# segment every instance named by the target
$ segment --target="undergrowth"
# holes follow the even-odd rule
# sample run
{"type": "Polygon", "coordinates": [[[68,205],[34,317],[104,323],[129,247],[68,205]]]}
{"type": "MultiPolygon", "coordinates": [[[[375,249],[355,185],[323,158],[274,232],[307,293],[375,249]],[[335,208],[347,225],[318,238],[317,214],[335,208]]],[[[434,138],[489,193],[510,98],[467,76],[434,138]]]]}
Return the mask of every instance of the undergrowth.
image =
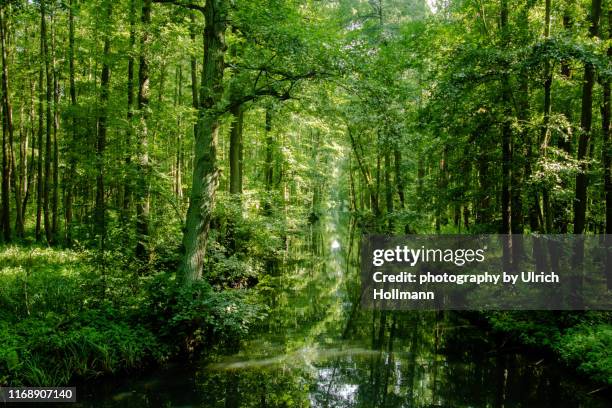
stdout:
{"type": "Polygon", "coordinates": [[[205,281],[186,288],[177,283],[173,272],[165,271],[150,271],[145,274],[138,273],[139,269],[108,252],[103,257],[94,252],[12,246],[0,248],[0,384],[42,386],[65,385],[75,376],[87,378],[133,369],[152,363],[161,363],[180,353],[190,353],[204,346],[208,347],[230,345],[247,333],[250,327],[263,316],[264,310],[253,303],[247,289],[231,289],[215,290],[205,281]]]}

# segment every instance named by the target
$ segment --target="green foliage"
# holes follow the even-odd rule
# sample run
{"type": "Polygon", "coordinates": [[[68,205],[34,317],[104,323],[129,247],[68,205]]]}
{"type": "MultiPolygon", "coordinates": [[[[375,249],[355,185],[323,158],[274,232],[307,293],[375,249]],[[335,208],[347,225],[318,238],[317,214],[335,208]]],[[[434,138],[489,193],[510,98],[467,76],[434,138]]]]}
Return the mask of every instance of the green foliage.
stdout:
{"type": "Polygon", "coordinates": [[[612,384],[612,324],[610,324],[609,313],[597,312],[559,312],[541,311],[539,312],[489,312],[484,314],[494,331],[508,335],[516,342],[535,349],[543,348],[557,354],[564,363],[575,368],[581,373],[597,381],[608,384],[612,384]]]}
{"type": "Polygon", "coordinates": [[[162,363],[178,353],[191,352],[203,346],[223,345],[234,346],[265,314],[265,309],[253,303],[247,290],[216,291],[206,282],[187,287],[178,285],[172,273],[160,272],[141,275],[126,272],[125,259],[107,254],[101,256],[84,252],[33,248],[27,249],[14,246],[2,248],[0,252],[0,329],[0,384],[65,385],[75,376],[88,378],[138,368],[151,363],[162,363]]]}
{"type": "MultiPolygon", "coordinates": [[[[365,233],[492,233],[502,231],[502,205],[515,223],[512,232],[569,232],[578,174],[589,165],[587,232],[604,231],[606,186],[602,186],[606,148],[603,125],[603,87],[610,78],[609,39],[610,22],[602,18],[599,38],[588,35],[590,2],[553,2],[551,33],[544,35],[543,2],[385,0],[367,1],[232,0],[224,32],[227,48],[221,46],[218,65],[204,57],[215,24],[181,2],[153,2],[150,25],[144,22],[140,1],[95,1],[47,2],[47,19],[40,21],[41,1],[4,1],[8,87],[5,103],[13,112],[15,135],[3,138],[4,159],[11,155],[3,176],[4,226],[13,224],[18,204],[25,212],[26,243],[33,240],[38,200],[44,200],[44,215],[56,220],[54,244],[70,246],[73,250],[9,246],[0,249],[0,383],[62,384],[75,375],[87,377],[129,369],[203,346],[235,345],[265,314],[266,295],[274,292],[283,272],[279,266],[294,243],[293,234],[312,233],[311,246],[319,251],[325,247],[316,230],[333,205],[351,215],[351,227],[365,233]],[[181,265],[183,230],[191,186],[205,180],[216,187],[199,207],[213,213],[196,231],[207,239],[202,282],[183,288],[175,276],[181,265]],[[598,83],[589,104],[592,137],[585,160],[574,157],[584,120],[578,121],[585,66],[593,66],[598,83]],[[211,146],[196,146],[212,169],[206,177],[191,177],[201,161],[192,157],[196,128],[212,116],[221,126],[213,131],[211,146]],[[244,114],[239,159],[229,154],[230,132],[238,106],[244,114]],[[147,198],[147,237],[135,233],[140,195],[147,198]],[[230,159],[239,169],[242,193],[228,196],[230,159]],[[99,228],[95,206],[102,200],[104,240],[95,234],[99,228]],[[102,65],[110,67],[108,94],[102,99],[102,65]],[[550,106],[543,112],[544,85],[550,78],[550,106]],[[136,260],[133,249],[144,241],[148,253],[136,260]],[[509,4],[507,27],[501,27],[502,4],[509,4]],[[69,15],[74,17],[74,46],[70,46],[69,15]],[[112,3],[113,15],[104,17],[100,11],[112,3]],[[207,90],[207,77],[222,78],[207,90]],[[36,170],[44,161],[48,169],[39,177],[36,170]],[[218,93],[213,106],[202,100],[218,93]],[[148,64],[147,79],[137,70],[148,64]],[[42,139],[53,134],[53,147],[42,139]],[[49,193],[63,199],[49,203],[49,193]],[[48,193],[35,188],[50,184],[48,193]],[[27,197],[17,197],[28,186],[27,197]]],[[[500,313],[486,314],[493,328],[526,345],[553,350],[586,374],[609,383],[610,318],[606,314],[500,313]]],[[[281,394],[276,405],[300,405],[302,400],[281,394]]],[[[304,276],[286,278],[296,289],[306,285],[304,276]]],[[[194,1],[192,8],[212,2],[194,1]]]]}
{"type": "Polygon", "coordinates": [[[558,325],[560,319],[548,312],[529,313],[515,312],[493,312],[486,315],[493,329],[497,331],[511,334],[516,340],[530,347],[551,347],[555,344],[561,334],[561,330],[558,325]]]}
{"type": "Polygon", "coordinates": [[[567,363],[577,367],[578,371],[598,381],[608,384],[612,384],[612,325],[608,324],[604,324],[592,325],[588,323],[582,323],[577,326],[569,329],[555,346],[561,357],[567,363]]]}

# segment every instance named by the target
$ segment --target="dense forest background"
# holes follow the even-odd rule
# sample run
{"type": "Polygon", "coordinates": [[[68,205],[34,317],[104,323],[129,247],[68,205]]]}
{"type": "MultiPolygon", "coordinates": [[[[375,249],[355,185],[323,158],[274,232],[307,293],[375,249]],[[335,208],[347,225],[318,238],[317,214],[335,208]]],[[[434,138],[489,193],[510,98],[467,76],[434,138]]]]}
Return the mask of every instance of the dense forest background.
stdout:
{"type": "MultiPolygon", "coordinates": [[[[0,223],[0,383],[62,384],[74,377],[138,366],[147,360],[164,361],[179,352],[223,343],[235,348],[239,338],[266,315],[263,288],[285,258],[295,238],[323,218],[332,204],[350,214],[349,228],[364,233],[537,233],[612,234],[612,189],[610,125],[612,6],[611,0],[348,0],[326,1],[292,0],[63,0],[3,0],[0,7],[2,153],[0,223]]],[[[489,323],[521,341],[554,349],[561,358],[598,381],[612,384],[612,327],[608,313],[499,313],[486,314],[489,323]]]]}

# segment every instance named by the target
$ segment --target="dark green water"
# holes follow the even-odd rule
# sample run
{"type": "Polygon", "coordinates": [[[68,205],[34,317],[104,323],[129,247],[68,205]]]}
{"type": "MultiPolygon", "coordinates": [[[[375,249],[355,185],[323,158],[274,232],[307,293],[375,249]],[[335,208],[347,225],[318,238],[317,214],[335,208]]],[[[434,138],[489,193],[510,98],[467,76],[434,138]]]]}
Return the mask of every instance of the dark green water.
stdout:
{"type": "Polygon", "coordinates": [[[129,379],[103,382],[80,390],[80,407],[612,407],[610,395],[579,382],[570,374],[539,356],[526,355],[495,341],[483,329],[472,326],[467,320],[454,313],[385,313],[360,310],[356,305],[359,280],[355,237],[351,238],[337,210],[311,230],[307,239],[289,241],[290,257],[274,279],[261,283],[272,311],[269,320],[249,339],[244,339],[237,354],[205,359],[197,363],[177,364],[129,379]]]}

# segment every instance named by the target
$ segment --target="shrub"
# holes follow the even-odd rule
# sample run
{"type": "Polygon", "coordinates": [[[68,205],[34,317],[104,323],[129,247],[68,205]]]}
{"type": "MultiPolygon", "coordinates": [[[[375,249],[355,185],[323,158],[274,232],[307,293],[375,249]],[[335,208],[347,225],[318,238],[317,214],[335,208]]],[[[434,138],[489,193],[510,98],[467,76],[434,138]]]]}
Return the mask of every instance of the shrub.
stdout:
{"type": "Polygon", "coordinates": [[[579,371],[596,380],[612,385],[612,326],[607,324],[592,325],[585,323],[568,330],[561,338],[555,348],[559,353],[562,359],[572,365],[576,366],[579,371]]]}

